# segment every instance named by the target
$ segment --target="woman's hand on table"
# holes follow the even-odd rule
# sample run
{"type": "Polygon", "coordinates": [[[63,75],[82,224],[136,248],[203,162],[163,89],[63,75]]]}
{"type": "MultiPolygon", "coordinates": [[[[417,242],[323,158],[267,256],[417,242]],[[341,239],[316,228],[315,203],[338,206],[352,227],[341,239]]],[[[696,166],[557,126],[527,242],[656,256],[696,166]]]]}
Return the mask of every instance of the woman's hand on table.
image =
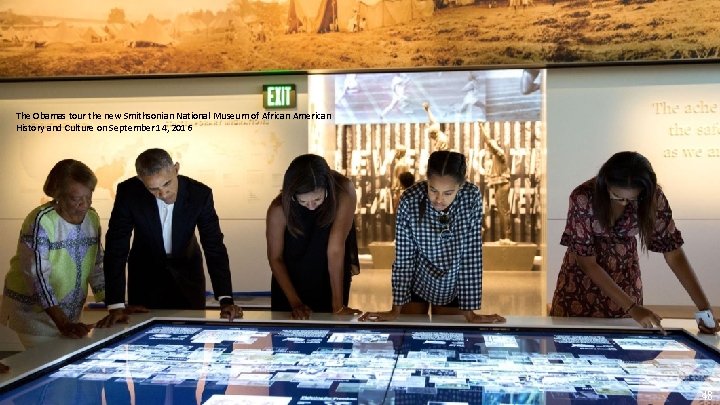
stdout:
{"type": "Polygon", "coordinates": [[[362,314],[361,310],[345,306],[343,306],[338,310],[333,312],[334,315],[355,315],[362,314]]]}
{"type": "Polygon", "coordinates": [[[362,314],[358,319],[358,321],[365,322],[365,321],[374,322],[379,322],[392,321],[398,318],[399,314],[399,311],[391,310],[390,311],[374,312],[367,312],[362,314]]]}
{"type": "Polygon", "coordinates": [[[665,332],[661,324],[662,317],[661,317],[646,307],[639,305],[633,305],[628,311],[628,313],[638,324],[644,328],[651,328],[656,327],[665,332]]]}
{"type": "Polygon", "coordinates": [[[93,325],[89,324],[85,324],[80,322],[75,323],[73,322],[68,322],[58,327],[58,328],[62,336],[76,339],[86,337],[92,329],[93,325]]]}
{"type": "Polygon", "coordinates": [[[497,314],[486,315],[482,314],[477,314],[473,311],[463,311],[463,314],[469,323],[478,323],[482,324],[491,323],[489,324],[498,323],[505,323],[507,319],[497,314]]]}
{"type": "Polygon", "coordinates": [[[310,315],[312,312],[311,308],[304,304],[300,303],[292,307],[292,319],[297,320],[305,320],[309,319],[310,315]]]}

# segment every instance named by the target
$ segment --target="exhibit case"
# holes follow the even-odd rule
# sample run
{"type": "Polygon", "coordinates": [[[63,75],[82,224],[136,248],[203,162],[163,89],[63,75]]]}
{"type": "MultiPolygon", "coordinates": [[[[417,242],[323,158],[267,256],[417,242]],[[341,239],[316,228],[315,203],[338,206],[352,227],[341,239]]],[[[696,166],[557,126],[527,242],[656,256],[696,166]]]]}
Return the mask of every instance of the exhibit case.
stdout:
{"type": "Polygon", "coordinates": [[[371,253],[375,268],[389,268],[394,257],[395,212],[403,191],[414,182],[425,180],[428,156],[434,151],[450,150],[462,153],[467,157],[467,180],[480,188],[483,198],[483,254],[488,256],[488,270],[533,270],[535,256],[541,256],[544,203],[542,194],[545,168],[544,79],[544,71],[539,69],[497,69],[458,71],[402,71],[382,73],[340,73],[309,76],[309,110],[334,110],[333,122],[317,120],[311,122],[309,144],[312,152],[325,156],[333,168],[346,175],[355,186],[357,198],[355,222],[360,253],[371,253]]]}
{"type": "Polygon", "coordinates": [[[424,181],[428,156],[435,150],[451,150],[463,153],[468,161],[468,181],[478,185],[483,192],[485,218],[483,240],[488,242],[506,238],[518,242],[538,242],[539,236],[541,205],[539,189],[543,176],[544,125],[542,121],[543,97],[541,84],[542,70],[505,69],[481,71],[448,71],[332,74],[323,87],[310,85],[311,92],[325,93],[325,97],[334,100],[334,133],[328,133],[325,154],[332,154],[335,167],[344,173],[355,183],[358,196],[357,226],[361,248],[372,242],[393,241],[395,207],[404,187],[399,176],[408,172],[415,181],[424,181]]]}
{"type": "Polygon", "coordinates": [[[464,324],[369,324],[353,322],[243,321],[233,323],[194,319],[154,318],[6,382],[0,389],[0,404],[437,404],[624,404],[647,403],[683,404],[720,402],[720,353],[680,328],[665,331],[627,328],[560,328],[476,326],[464,324]]]}

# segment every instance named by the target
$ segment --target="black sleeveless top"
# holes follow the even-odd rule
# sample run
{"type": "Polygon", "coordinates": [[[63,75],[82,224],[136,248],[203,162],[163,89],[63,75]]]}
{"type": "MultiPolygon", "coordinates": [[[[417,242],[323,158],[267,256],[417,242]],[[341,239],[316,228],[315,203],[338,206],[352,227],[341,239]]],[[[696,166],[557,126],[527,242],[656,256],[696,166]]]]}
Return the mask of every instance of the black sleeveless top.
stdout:
{"type": "MultiPolygon", "coordinates": [[[[291,281],[301,301],[315,312],[333,312],[327,251],[330,231],[332,224],[322,227],[316,226],[317,211],[312,211],[296,204],[292,209],[297,210],[299,225],[302,235],[295,238],[286,228],[284,236],[283,259],[291,281]]],[[[345,242],[345,252],[343,264],[343,304],[347,306],[352,275],[357,273],[359,266],[357,240],[354,220],[345,242]]],[[[282,289],[273,277],[271,284],[271,310],[276,311],[291,311],[292,309],[282,289]]]]}

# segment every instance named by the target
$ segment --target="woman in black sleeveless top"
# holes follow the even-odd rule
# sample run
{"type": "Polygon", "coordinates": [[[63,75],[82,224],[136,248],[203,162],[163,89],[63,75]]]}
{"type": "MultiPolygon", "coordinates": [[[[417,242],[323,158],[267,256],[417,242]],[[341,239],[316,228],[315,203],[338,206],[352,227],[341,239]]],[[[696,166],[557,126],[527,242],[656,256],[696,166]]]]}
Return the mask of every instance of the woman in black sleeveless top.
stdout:
{"type": "Polygon", "coordinates": [[[341,314],[356,314],[361,312],[347,307],[351,278],[359,269],[355,229],[353,221],[356,202],[356,195],[352,183],[338,172],[331,170],[323,158],[317,155],[305,154],[294,159],[285,173],[281,194],[273,200],[268,209],[266,223],[267,253],[272,274],[271,295],[271,310],[292,312],[293,319],[308,319],[311,312],[323,312],[341,314]]]}

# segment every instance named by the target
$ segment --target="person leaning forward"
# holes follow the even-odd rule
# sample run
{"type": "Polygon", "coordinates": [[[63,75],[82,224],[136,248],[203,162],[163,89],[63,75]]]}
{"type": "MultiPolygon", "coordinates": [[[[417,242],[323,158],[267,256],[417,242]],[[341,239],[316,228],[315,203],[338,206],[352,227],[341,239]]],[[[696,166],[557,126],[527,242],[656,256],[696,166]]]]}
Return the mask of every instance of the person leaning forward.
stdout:
{"type": "Polygon", "coordinates": [[[20,232],[15,256],[10,261],[10,268],[6,275],[0,312],[0,322],[16,332],[22,344],[28,348],[53,340],[60,336],[71,338],[82,338],[89,334],[93,325],[81,322],[82,310],[88,296],[88,287],[92,288],[95,299],[100,300],[104,299],[103,250],[100,242],[101,232],[99,215],[92,207],[92,196],[97,183],[97,177],[87,165],[74,159],[65,159],[56,163],[47,176],[42,192],[53,199],[35,208],[25,217],[20,232]]]}
{"type": "Polygon", "coordinates": [[[395,255],[391,275],[393,302],[392,308],[388,311],[363,313],[358,321],[393,321],[403,314],[463,315],[469,323],[504,323],[506,318],[496,314],[478,314],[473,311],[481,308],[482,288],[482,240],[481,235],[482,213],[482,194],[477,186],[467,181],[467,159],[462,153],[443,150],[431,153],[427,165],[426,180],[414,184],[404,191],[399,202],[396,218],[395,255]]]}
{"type": "Polygon", "coordinates": [[[179,175],[179,163],[174,163],[167,151],[160,149],[148,149],[138,156],[135,164],[137,176],[119,183],[106,237],[104,264],[107,302],[109,314],[97,323],[97,327],[108,327],[118,322],[127,322],[129,313],[146,312],[150,309],[205,309],[205,279],[202,260],[204,254],[215,297],[220,303],[221,317],[231,319],[243,317],[242,309],[234,304],[228,254],[214,206],[212,191],[209,187],[188,177],[179,175]],[[202,251],[195,235],[196,227],[199,232],[202,251]],[[127,308],[124,301],[126,285],[128,300],[127,308]],[[127,280],[124,272],[127,262],[127,280]],[[131,234],[133,240],[130,248],[131,234]]]}

